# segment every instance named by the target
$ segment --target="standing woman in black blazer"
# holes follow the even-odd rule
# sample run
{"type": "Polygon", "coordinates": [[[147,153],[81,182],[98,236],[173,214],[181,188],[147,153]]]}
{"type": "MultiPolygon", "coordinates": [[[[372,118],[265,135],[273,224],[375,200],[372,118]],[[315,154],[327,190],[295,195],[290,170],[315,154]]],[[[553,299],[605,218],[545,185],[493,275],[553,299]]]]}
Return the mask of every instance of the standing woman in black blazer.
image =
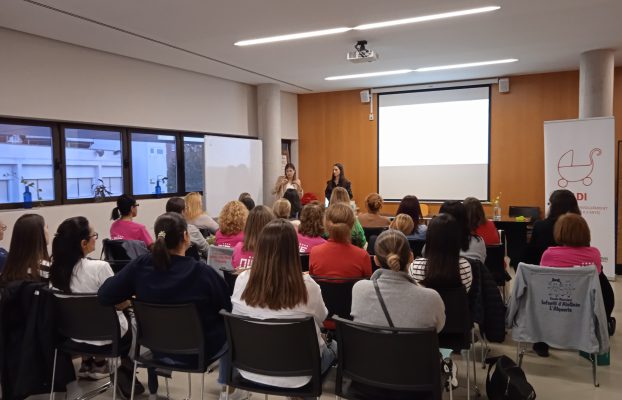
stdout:
{"type": "Polygon", "coordinates": [[[351,188],[351,182],[345,177],[344,168],[341,163],[335,163],[333,167],[332,177],[327,183],[325,191],[325,198],[330,200],[332,192],[335,187],[341,187],[346,189],[351,200],[353,196],[351,188]]]}

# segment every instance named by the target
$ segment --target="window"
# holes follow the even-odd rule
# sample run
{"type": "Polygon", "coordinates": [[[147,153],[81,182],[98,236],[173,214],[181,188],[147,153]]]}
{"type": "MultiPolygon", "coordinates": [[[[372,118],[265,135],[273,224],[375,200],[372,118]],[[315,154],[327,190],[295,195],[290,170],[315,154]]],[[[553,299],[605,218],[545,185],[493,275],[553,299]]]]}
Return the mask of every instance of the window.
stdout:
{"type": "Polygon", "coordinates": [[[23,201],[23,194],[26,190],[31,192],[33,201],[55,201],[52,135],[52,128],[47,126],[11,124],[0,123],[0,203],[17,203],[23,201]]]}
{"type": "Polygon", "coordinates": [[[113,131],[67,128],[64,131],[65,152],[66,186],[67,199],[75,199],[92,198],[97,194],[95,190],[98,186],[106,191],[106,196],[117,196],[123,193],[123,178],[121,132],[113,131]]]}
{"type": "Polygon", "coordinates": [[[177,165],[176,136],[151,133],[131,133],[132,188],[134,195],[177,193],[177,165]]]}
{"type": "Polygon", "coordinates": [[[185,192],[202,192],[204,187],[204,137],[200,137],[184,136],[184,162],[185,184],[185,192]]]}

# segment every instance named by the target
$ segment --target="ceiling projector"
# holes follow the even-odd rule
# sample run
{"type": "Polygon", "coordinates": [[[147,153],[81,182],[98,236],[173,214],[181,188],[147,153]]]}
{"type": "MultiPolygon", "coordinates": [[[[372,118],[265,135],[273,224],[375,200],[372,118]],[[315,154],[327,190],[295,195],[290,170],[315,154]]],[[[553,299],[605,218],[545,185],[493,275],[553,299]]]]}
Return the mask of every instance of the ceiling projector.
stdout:
{"type": "Polygon", "coordinates": [[[378,53],[372,50],[366,49],[367,41],[363,40],[362,41],[358,41],[354,47],[356,51],[347,52],[346,60],[353,63],[357,63],[372,62],[377,61],[379,57],[378,53]]]}

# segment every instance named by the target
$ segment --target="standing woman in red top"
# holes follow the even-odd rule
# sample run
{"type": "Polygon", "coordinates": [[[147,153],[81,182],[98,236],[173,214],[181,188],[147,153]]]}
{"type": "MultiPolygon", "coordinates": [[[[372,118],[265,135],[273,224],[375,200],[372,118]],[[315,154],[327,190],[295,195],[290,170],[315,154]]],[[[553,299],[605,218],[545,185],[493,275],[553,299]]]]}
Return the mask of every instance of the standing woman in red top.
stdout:
{"type": "Polygon", "coordinates": [[[465,206],[469,228],[473,234],[481,237],[484,241],[486,245],[496,245],[500,244],[500,237],[497,229],[493,222],[486,218],[482,204],[477,198],[471,197],[467,197],[463,202],[464,206],[465,206]]]}
{"type": "Polygon", "coordinates": [[[139,205],[134,198],[126,194],[117,197],[117,207],[114,208],[111,215],[111,219],[114,220],[110,228],[110,235],[111,239],[131,240],[136,240],[143,241],[148,248],[153,244],[153,239],[147,230],[144,225],[132,221],[137,215],[139,205]]]}
{"type": "Polygon", "coordinates": [[[355,218],[354,213],[350,207],[342,203],[337,203],[329,206],[325,216],[325,226],[329,235],[329,239],[326,243],[316,246],[311,249],[309,261],[309,271],[311,275],[326,277],[353,278],[367,278],[371,276],[371,259],[365,250],[351,244],[351,233],[355,218]]]}

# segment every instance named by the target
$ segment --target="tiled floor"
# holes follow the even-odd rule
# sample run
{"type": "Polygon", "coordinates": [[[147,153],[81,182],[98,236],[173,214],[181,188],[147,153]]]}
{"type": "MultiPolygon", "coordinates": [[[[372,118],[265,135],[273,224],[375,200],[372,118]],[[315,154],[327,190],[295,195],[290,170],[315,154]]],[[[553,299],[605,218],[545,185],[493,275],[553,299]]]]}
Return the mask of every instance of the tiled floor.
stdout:
{"type": "MultiPolygon", "coordinates": [[[[535,388],[538,399],[589,400],[607,400],[622,399],[622,328],[618,328],[618,332],[611,339],[611,366],[598,368],[599,388],[592,386],[591,364],[573,351],[551,350],[550,358],[540,358],[530,351],[525,355],[523,367],[529,381],[535,388]]],[[[170,399],[183,399],[187,397],[187,374],[174,373],[170,385],[170,399]]],[[[504,344],[491,344],[492,355],[503,354],[515,359],[516,345],[509,336],[504,344]]],[[[220,389],[216,382],[217,372],[205,376],[205,399],[217,399],[220,389]]],[[[463,361],[458,361],[461,387],[454,392],[454,400],[466,399],[465,380],[465,366],[463,361]]],[[[622,280],[620,276],[613,286],[618,298],[614,315],[622,324],[622,280]]],[[[69,398],[73,398],[95,386],[94,382],[79,382],[70,388],[69,398]]],[[[334,399],[334,370],[325,381],[323,399],[334,399]]],[[[192,379],[192,398],[200,399],[200,376],[194,375],[192,379]]],[[[478,366],[477,381],[485,399],[485,371],[478,366]]],[[[97,397],[104,400],[112,398],[111,391],[97,397]]],[[[164,383],[161,378],[159,395],[165,396],[164,383]]],[[[138,376],[146,386],[146,376],[143,369],[138,376]]],[[[251,398],[262,399],[264,395],[256,394],[251,398]]],[[[147,399],[147,394],[137,398],[147,399]]],[[[37,396],[38,400],[46,396],[37,396]]],[[[60,393],[56,398],[63,398],[60,393]]],[[[447,393],[444,398],[449,398],[447,393]]]]}

